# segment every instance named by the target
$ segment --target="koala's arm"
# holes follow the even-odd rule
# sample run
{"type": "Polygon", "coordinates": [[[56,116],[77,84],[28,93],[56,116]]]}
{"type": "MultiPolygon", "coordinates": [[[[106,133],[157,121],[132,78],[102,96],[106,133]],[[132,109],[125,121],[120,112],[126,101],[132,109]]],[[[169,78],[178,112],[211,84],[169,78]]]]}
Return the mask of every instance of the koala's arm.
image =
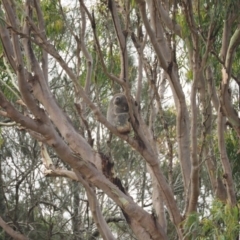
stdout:
{"type": "Polygon", "coordinates": [[[129,114],[127,113],[122,113],[117,115],[116,114],[115,123],[116,123],[116,127],[118,131],[119,132],[123,134],[126,134],[130,132],[131,128],[131,126],[129,120],[129,114]]]}
{"type": "Polygon", "coordinates": [[[117,128],[118,132],[123,133],[121,134],[126,134],[130,132],[131,128],[131,126],[129,120],[129,114],[127,113],[123,113],[115,114],[114,112],[110,112],[110,110],[107,115],[107,119],[111,124],[117,128]]]}

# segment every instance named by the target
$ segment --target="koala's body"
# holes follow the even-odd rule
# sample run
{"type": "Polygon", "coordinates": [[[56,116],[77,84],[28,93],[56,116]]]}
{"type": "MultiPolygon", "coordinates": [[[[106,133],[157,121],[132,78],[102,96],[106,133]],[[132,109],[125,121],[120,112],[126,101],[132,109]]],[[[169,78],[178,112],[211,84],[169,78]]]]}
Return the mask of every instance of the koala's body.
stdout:
{"type": "Polygon", "coordinates": [[[129,133],[131,129],[131,125],[129,121],[129,108],[127,100],[124,94],[125,93],[118,93],[117,95],[116,93],[110,101],[107,112],[107,119],[111,124],[117,128],[118,132],[125,134],[129,133]]]}

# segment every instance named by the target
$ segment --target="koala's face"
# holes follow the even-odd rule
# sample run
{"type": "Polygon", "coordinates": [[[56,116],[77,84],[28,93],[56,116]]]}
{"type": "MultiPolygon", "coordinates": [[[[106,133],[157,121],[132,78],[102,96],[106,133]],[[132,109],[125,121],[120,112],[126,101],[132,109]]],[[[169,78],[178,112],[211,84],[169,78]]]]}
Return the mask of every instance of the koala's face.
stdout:
{"type": "Polygon", "coordinates": [[[117,105],[121,105],[121,103],[122,103],[124,99],[123,100],[123,96],[117,96],[114,100],[114,104],[117,105]]]}
{"type": "Polygon", "coordinates": [[[117,96],[114,100],[114,106],[115,104],[117,108],[117,112],[119,113],[123,112],[127,112],[129,110],[127,101],[125,96],[121,95],[123,96],[117,96]]]}

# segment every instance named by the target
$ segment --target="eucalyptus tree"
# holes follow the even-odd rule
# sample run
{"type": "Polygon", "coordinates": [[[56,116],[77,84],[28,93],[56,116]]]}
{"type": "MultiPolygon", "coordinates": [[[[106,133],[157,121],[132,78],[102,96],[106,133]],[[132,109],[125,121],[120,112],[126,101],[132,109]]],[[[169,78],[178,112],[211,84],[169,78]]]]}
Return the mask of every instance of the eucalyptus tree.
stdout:
{"type": "MultiPolygon", "coordinates": [[[[171,239],[220,237],[236,237],[238,233],[237,195],[238,191],[231,165],[239,155],[238,151],[228,146],[238,147],[240,123],[237,111],[236,97],[239,93],[239,81],[238,58],[237,48],[240,42],[239,26],[238,1],[227,1],[220,4],[216,1],[178,1],[142,0],[96,1],[92,3],[82,0],[70,2],[67,6],[58,1],[41,1],[36,0],[16,1],[2,0],[0,34],[2,45],[2,84],[3,88],[0,94],[1,116],[14,122],[14,132],[20,129],[38,142],[37,154],[41,156],[46,176],[74,179],[74,191],[70,193],[74,199],[73,210],[74,216],[80,216],[84,208],[95,222],[97,229],[88,234],[89,224],[81,224],[81,221],[72,221],[73,232],[79,232],[75,239],[92,239],[96,238],[111,239],[171,239]],[[124,92],[128,103],[130,121],[132,129],[129,134],[122,134],[105,118],[109,100],[116,92],[124,92]],[[219,219],[214,218],[216,205],[211,206],[214,197],[221,201],[217,208],[226,210],[226,215],[219,219]],[[226,232],[222,231],[219,221],[223,222],[226,232]],[[231,225],[226,219],[231,216],[231,225]]],[[[0,224],[10,236],[26,240],[27,230],[22,231],[16,226],[21,235],[1,219],[0,224]]],[[[66,212],[68,208],[65,201],[60,207],[66,212]]],[[[70,183],[65,188],[62,193],[69,189],[70,183]]],[[[60,198],[64,198],[64,194],[59,194],[60,198]]],[[[62,201],[54,200],[57,204],[62,201]]]]}

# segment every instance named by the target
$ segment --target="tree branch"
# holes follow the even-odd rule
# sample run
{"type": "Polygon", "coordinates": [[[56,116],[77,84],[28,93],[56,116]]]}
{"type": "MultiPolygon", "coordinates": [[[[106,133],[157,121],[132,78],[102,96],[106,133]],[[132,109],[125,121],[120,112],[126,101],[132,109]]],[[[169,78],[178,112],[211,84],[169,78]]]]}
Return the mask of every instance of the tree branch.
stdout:
{"type": "Polygon", "coordinates": [[[0,225],[7,234],[13,238],[17,240],[30,240],[27,237],[14,230],[0,217],[0,225]]]}
{"type": "Polygon", "coordinates": [[[224,136],[225,122],[225,118],[222,113],[221,111],[221,107],[219,107],[218,114],[217,130],[218,132],[218,143],[222,165],[224,170],[224,174],[223,177],[224,177],[226,181],[226,185],[228,198],[229,203],[233,206],[235,206],[237,203],[234,187],[234,183],[232,177],[232,172],[229,159],[227,154],[225,141],[224,136]]]}

